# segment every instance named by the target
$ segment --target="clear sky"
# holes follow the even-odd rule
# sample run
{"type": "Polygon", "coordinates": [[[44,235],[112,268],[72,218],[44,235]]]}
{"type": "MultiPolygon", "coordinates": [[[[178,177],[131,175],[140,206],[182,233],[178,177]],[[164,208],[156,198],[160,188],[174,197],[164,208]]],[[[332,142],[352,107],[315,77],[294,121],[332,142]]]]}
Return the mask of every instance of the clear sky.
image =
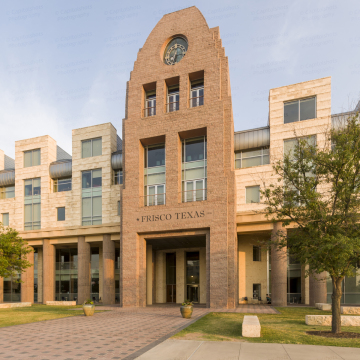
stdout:
{"type": "Polygon", "coordinates": [[[210,27],[219,26],[226,53],[229,58],[235,131],[268,125],[268,89],[332,75],[332,113],[349,110],[360,97],[360,0],[327,1],[317,0],[281,1],[197,0],[173,2],[158,0],[147,1],[85,0],[46,1],[42,0],[5,0],[0,3],[0,147],[7,155],[14,157],[14,141],[49,134],[62,147],[71,154],[71,129],[112,121],[120,136],[124,114],[126,84],[138,51],[143,45],[149,33],[164,14],[194,5],[203,13],[210,27]]]}

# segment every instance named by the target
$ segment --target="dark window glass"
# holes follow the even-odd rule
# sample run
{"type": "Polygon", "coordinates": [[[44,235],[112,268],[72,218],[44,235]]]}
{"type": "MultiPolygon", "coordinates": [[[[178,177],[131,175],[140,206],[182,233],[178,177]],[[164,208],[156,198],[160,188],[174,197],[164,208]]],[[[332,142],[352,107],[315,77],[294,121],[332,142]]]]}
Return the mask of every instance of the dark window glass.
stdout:
{"type": "Polygon", "coordinates": [[[91,186],[91,171],[86,171],[82,172],[82,186],[83,190],[85,188],[90,188],[91,186]]]}
{"type": "Polygon", "coordinates": [[[186,255],[186,266],[187,284],[199,284],[199,252],[187,252],[186,255]]]}
{"type": "Polygon", "coordinates": [[[288,123],[299,121],[299,101],[297,100],[293,102],[284,103],[284,122],[285,124],[288,123]]]}
{"type": "Polygon", "coordinates": [[[176,283],[176,253],[167,253],[166,256],[166,284],[169,285],[175,285],[176,283]]]}
{"type": "Polygon", "coordinates": [[[261,248],[258,246],[253,246],[253,261],[261,261],[261,248]]]}
{"type": "Polygon", "coordinates": [[[309,119],[313,119],[316,118],[316,110],[315,97],[312,98],[300,100],[300,121],[309,119]]]}
{"type": "Polygon", "coordinates": [[[148,168],[157,166],[161,166],[165,165],[165,145],[159,145],[161,146],[149,147],[148,146],[147,153],[147,166],[148,168]]]}
{"type": "Polygon", "coordinates": [[[183,152],[183,162],[188,162],[193,161],[202,160],[206,159],[206,146],[204,146],[204,139],[199,139],[197,140],[186,140],[185,143],[185,152],[183,152]]]}
{"type": "Polygon", "coordinates": [[[92,178],[93,176],[92,183],[92,187],[101,187],[102,185],[102,173],[101,169],[97,169],[92,171],[92,178]]]}
{"type": "Polygon", "coordinates": [[[261,297],[261,284],[253,284],[253,298],[256,299],[260,299],[261,297]]]}
{"type": "Polygon", "coordinates": [[[57,221],[65,221],[65,207],[59,207],[61,208],[57,208],[57,221]]]}

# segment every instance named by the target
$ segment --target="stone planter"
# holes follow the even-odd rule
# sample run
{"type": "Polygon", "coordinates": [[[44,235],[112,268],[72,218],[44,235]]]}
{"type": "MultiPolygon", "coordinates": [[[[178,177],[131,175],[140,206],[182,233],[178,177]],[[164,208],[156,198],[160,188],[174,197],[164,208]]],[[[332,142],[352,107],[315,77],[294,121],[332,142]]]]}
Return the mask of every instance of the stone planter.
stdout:
{"type": "Polygon", "coordinates": [[[95,305],[88,304],[84,304],[83,307],[83,309],[85,316],[93,316],[95,311],[95,305]]]}
{"type": "Polygon", "coordinates": [[[191,318],[193,310],[193,306],[181,306],[180,309],[181,314],[183,318],[187,318],[187,319],[191,318]]]}

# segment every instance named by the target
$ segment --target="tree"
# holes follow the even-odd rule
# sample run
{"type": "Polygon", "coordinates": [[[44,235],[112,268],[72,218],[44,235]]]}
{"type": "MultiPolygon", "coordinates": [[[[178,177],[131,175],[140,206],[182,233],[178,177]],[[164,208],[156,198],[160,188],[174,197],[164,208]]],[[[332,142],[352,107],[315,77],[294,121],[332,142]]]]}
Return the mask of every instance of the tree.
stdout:
{"type": "Polygon", "coordinates": [[[11,228],[7,227],[5,228],[0,222],[0,277],[4,278],[14,276],[14,277],[19,273],[23,272],[32,265],[27,259],[27,255],[34,250],[27,246],[27,242],[18,236],[18,232],[11,228]]]}
{"type": "Polygon", "coordinates": [[[284,153],[283,158],[275,161],[273,168],[277,183],[264,186],[262,193],[266,207],[265,213],[268,218],[275,222],[279,221],[288,229],[286,233],[278,231],[276,235],[270,242],[277,250],[287,246],[293,256],[304,265],[308,265],[307,275],[320,273],[326,270],[331,278],[333,287],[332,300],[332,333],[341,333],[341,324],[340,305],[342,293],[341,285],[345,276],[352,276],[359,263],[360,255],[360,136],[359,113],[351,115],[338,126],[325,131],[319,136],[321,140],[317,145],[313,137],[297,137],[295,146],[284,153]]]}

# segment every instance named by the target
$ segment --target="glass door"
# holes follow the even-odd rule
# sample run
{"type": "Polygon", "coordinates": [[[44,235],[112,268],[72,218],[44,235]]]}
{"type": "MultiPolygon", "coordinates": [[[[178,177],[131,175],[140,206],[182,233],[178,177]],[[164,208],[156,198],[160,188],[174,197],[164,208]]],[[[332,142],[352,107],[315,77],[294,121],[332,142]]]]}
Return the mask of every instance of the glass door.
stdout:
{"type": "Polygon", "coordinates": [[[186,252],[186,271],[187,293],[187,300],[197,303],[199,302],[199,252],[186,252]]]}

